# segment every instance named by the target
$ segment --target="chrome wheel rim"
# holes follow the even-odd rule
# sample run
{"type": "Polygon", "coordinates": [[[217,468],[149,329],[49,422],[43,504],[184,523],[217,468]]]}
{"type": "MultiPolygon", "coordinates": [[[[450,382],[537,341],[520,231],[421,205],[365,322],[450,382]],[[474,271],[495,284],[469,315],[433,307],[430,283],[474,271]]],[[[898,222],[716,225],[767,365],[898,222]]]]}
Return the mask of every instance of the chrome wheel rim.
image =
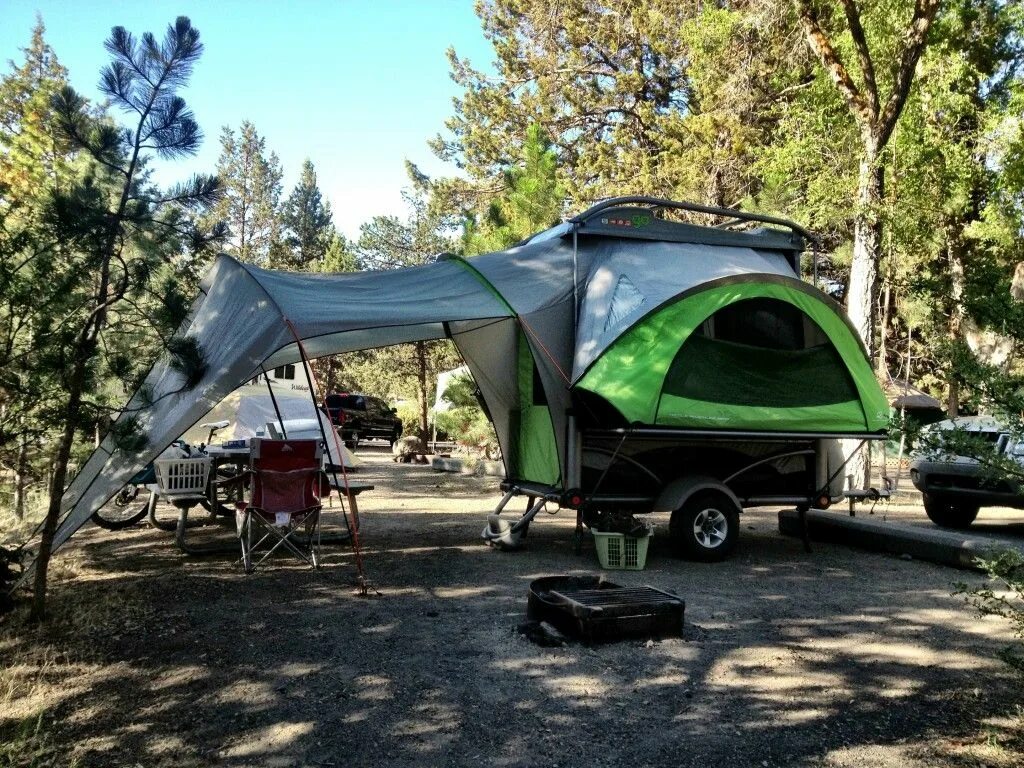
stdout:
{"type": "Polygon", "coordinates": [[[724,542],[728,533],[728,521],[724,514],[716,508],[708,508],[700,511],[694,520],[693,531],[695,538],[700,545],[706,548],[711,549],[718,547],[724,542]]]}

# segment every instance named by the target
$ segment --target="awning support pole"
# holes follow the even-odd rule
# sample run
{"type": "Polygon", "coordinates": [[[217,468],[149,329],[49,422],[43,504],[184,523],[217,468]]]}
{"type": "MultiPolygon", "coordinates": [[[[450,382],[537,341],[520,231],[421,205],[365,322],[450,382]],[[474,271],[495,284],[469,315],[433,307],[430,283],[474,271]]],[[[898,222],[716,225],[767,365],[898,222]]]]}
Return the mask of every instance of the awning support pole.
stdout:
{"type": "Polygon", "coordinates": [[[263,373],[268,389],[274,410],[284,438],[287,439],[287,433],[283,418],[276,399],[269,376],[265,368],[261,364],[261,369],[263,373]]]}
{"type": "MultiPolygon", "coordinates": [[[[317,399],[318,386],[302,342],[292,323],[287,317],[282,317],[296,342],[305,373],[310,384],[310,392],[314,407],[316,420],[326,447],[330,445],[320,414],[320,406],[317,399]]],[[[369,586],[363,565],[358,520],[349,521],[349,510],[343,505],[343,518],[349,531],[356,563],[360,593],[364,596],[368,594],[369,586]]],[[[333,442],[336,447],[341,469],[343,485],[346,498],[351,498],[344,455],[337,432],[332,427],[333,442]]],[[[335,485],[339,485],[336,470],[332,468],[331,472],[334,477],[335,485]]],[[[324,408],[326,409],[326,393],[324,399],[324,408]]]]}

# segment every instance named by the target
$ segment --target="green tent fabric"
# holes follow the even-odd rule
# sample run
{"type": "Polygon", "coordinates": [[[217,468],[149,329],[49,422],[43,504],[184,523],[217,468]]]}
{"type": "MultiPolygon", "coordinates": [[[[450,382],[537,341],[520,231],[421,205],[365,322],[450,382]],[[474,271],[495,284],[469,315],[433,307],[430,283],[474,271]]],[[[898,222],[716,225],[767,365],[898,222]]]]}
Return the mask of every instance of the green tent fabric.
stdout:
{"type": "Polygon", "coordinates": [[[605,351],[578,382],[578,387],[602,396],[632,422],[661,426],[788,431],[864,432],[885,429],[890,411],[860,344],[842,316],[795,279],[759,280],[757,274],[711,284],[647,315],[605,351]],[[699,337],[695,332],[714,313],[737,302],[758,298],[782,301],[797,308],[819,327],[829,343],[812,349],[776,350],[699,337]]]}
{"type": "Polygon", "coordinates": [[[518,340],[517,371],[519,395],[518,424],[513,426],[515,439],[511,470],[514,477],[519,480],[554,485],[558,483],[560,476],[558,455],[549,408],[537,375],[537,368],[524,332],[520,331],[518,340]]]}

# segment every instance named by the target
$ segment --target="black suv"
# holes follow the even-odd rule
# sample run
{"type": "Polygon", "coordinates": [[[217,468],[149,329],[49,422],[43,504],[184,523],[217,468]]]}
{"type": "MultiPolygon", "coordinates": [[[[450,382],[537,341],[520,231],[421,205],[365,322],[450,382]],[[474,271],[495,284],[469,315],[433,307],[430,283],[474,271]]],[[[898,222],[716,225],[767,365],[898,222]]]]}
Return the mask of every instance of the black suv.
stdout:
{"type": "Polygon", "coordinates": [[[378,398],[356,393],[338,393],[328,395],[326,399],[328,413],[333,424],[337,426],[344,442],[351,448],[355,448],[362,439],[377,438],[386,439],[392,446],[402,434],[402,423],[394,409],[378,398]]]}

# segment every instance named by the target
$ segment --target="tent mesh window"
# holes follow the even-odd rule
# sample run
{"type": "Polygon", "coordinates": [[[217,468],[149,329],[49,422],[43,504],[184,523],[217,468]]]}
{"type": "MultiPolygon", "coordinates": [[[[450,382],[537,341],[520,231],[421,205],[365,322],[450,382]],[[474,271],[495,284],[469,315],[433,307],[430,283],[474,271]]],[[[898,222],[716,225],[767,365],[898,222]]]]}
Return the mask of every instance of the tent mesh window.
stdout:
{"type": "Polygon", "coordinates": [[[697,400],[747,406],[801,407],[835,404],[858,399],[856,388],[839,354],[820,328],[797,307],[775,299],[758,298],[739,301],[719,310],[694,331],[677,353],[668,372],[664,387],[665,393],[697,400]]]}

